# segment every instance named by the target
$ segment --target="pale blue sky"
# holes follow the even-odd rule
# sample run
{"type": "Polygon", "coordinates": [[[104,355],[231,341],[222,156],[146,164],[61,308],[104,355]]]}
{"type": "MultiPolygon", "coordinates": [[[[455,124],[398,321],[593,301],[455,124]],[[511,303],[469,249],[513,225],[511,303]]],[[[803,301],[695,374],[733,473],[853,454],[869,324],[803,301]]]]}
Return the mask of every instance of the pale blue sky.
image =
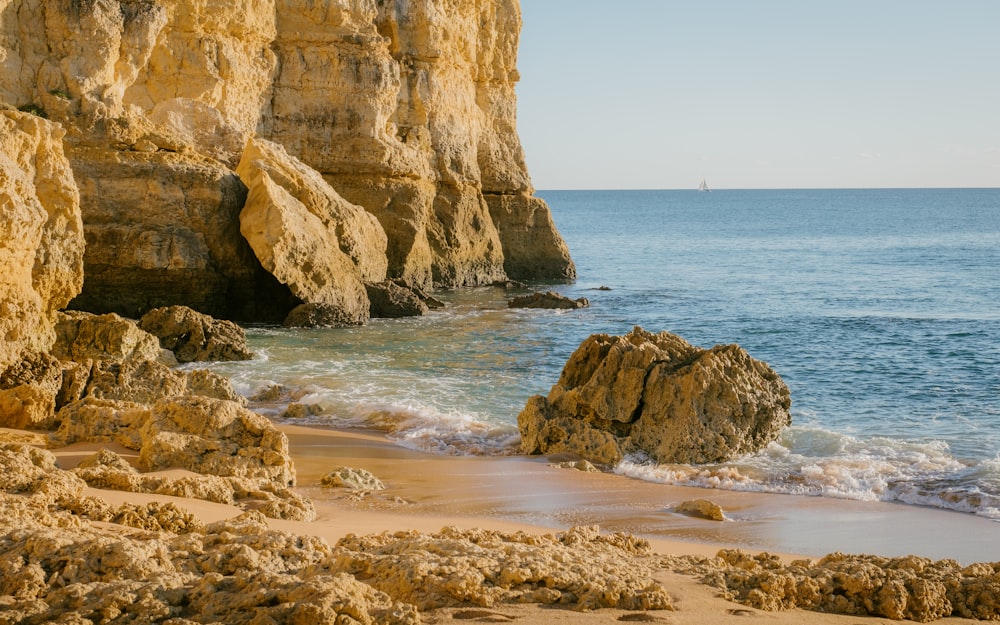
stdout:
{"type": "Polygon", "coordinates": [[[539,189],[602,188],[694,188],[703,176],[715,188],[852,187],[1000,187],[1000,0],[685,0],[521,0],[524,23],[519,56],[518,125],[534,184],[539,189]]]}

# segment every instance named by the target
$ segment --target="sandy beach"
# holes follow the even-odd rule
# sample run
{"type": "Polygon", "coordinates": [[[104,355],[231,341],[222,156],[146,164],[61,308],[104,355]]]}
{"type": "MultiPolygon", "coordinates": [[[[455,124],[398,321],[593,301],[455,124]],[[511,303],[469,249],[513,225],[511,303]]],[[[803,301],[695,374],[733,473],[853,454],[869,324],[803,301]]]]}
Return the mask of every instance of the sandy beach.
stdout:
{"type": "Polygon", "coordinates": [[[443,523],[518,524],[557,531],[573,525],[599,524],[603,530],[633,533],[650,539],[661,549],[682,553],[712,553],[725,546],[817,557],[835,551],[895,556],[913,554],[934,559],[952,558],[964,563],[1000,560],[1000,524],[971,515],[913,506],[812,497],[735,492],[654,484],[607,473],[589,473],[553,467],[548,458],[504,457],[444,457],[400,448],[372,433],[285,426],[297,467],[300,490],[322,507],[332,505],[339,515],[371,514],[384,519],[386,529],[413,522],[435,529],[443,523]],[[339,465],[367,469],[387,483],[387,490],[370,500],[349,501],[318,487],[320,476],[339,465]],[[687,500],[706,498],[721,505],[730,520],[720,523],[673,513],[672,506],[687,500]]]}
{"type": "MultiPolygon", "coordinates": [[[[893,556],[911,553],[937,559],[948,557],[967,563],[998,558],[1000,525],[973,516],[908,506],[777,495],[717,491],[652,484],[615,475],[557,468],[544,458],[508,457],[445,457],[404,449],[373,433],[281,425],[280,429],[288,436],[298,475],[298,491],[314,501],[318,517],[312,522],[268,520],[273,528],[301,535],[321,537],[332,544],[346,536],[413,530],[431,534],[445,527],[476,528],[543,535],[565,530],[572,526],[598,524],[604,532],[628,532],[648,539],[655,554],[712,556],[725,546],[778,553],[785,562],[835,551],[893,556]],[[386,491],[362,492],[319,487],[320,477],[340,465],[369,470],[386,484],[386,491]],[[728,520],[719,522],[673,513],[671,507],[683,500],[707,498],[723,506],[728,520]]],[[[530,604],[506,604],[493,608],[443,608],[424,613],[429,622],[601,623],[634,622],[690,624],[717,623],[732,619],[747,623],[858,623],[858,617],[799,611],[764,612],[729,601],[691,576],[661,570],[655,577],[669,592],[675,611],[630,611],[610,609],[583,612],[530,604]]],[[[155,495],[88,489],[116,506],[124,502],[171,501],[209,523],[241,514],[234,506],[155,495]]],[[[61,467],[68,469],[99,448],[108,447],[127,458],[135,452],[112,445],[86,443],[55,450],[61,467]]],[[[864,618],[864,623],[892,622],[881,618],[864,618]]]]}

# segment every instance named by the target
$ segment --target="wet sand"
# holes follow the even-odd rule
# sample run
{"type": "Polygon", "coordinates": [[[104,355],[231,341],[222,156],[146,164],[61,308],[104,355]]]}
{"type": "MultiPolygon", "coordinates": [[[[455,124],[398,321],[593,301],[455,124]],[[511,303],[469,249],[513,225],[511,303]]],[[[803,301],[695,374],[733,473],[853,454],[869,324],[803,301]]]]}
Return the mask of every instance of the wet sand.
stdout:
{"type": "Polygon", "coordinates": [[[288,435],[298,474],[299,491],[316,501],[321,517],[341,518],[349,532],[364,533],[377,528],[351,527],[347,520],[351,515],[377,516],[381,528],[436,530],[447,524],[504,528],[518,525],[561,530],[574,525],[599,524],[603,530],[628,532],[651,539],[658,550],[669,548],[671,553],[712,553],[725,546],[816,557],[835,552],[898,556],[913,554],[935,559],[951,558],[963,563],[1000,560],[1000,523],[968,514],[914,506],[813,497],[727,491],[655,484],[616,475],[554,468],[546,458],[504,457],[446,457],[400,448],[375,433],[331,430],[284,425],[279,427],[288,435]],[[388,490],[356,501],[340,491],[318,487],[321,476],[339,465],[367,469],[385,482],[388,490]],[[722,523],[673,513],[672,506],[689,499],[708,499],[722,506],[728,519],[722,523]]]}

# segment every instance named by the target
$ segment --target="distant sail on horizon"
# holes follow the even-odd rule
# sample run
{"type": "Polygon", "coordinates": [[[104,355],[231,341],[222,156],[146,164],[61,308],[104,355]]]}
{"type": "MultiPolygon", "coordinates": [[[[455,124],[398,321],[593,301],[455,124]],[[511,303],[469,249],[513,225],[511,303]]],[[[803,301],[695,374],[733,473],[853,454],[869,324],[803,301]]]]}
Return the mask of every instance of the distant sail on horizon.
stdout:
{"type": "Polygon", "coordinates": [[[698,187],[698,191],[706,192],[710,192],[710,190],[707,185],[706,181],[707,180],[703,177],[698,187]]]}

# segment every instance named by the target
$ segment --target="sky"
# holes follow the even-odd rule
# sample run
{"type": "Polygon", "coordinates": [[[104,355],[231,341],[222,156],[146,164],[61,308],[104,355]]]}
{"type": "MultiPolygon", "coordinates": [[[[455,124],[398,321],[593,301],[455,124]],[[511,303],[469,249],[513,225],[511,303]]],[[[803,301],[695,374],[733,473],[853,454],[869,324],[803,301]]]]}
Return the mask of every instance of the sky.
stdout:
{"type": "Polygon", "coordinates": [[[520,0],[524,23],[519,51],[518,128],[534,186],[539,189],[694,189],[703,177],[711,188],[1000,187],[1000,0],[520,0]]]}

